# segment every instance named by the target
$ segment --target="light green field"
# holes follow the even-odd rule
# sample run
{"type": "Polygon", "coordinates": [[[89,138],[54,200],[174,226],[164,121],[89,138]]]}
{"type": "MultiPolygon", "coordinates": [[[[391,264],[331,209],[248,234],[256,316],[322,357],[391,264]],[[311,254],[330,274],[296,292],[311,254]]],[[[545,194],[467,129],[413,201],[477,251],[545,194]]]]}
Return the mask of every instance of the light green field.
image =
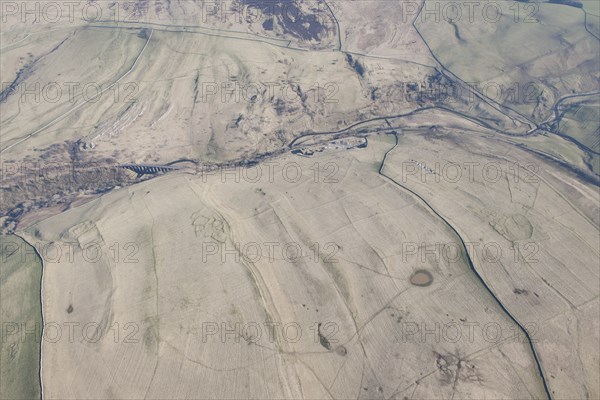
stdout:
{"type": "Polygon", "coordinates": [[[36,325],[36,333],[41,333],[40,284],[42,263],[34,253],[34,249],[27,243],[17,236],[1,236],[0,241],[0,316],[2,331],[0,367],[0,399],[24,399],[39,398],[39,371],[40,337],[35,337],[30,334],[23,336],[23,328],[27,327],[28,332],[36,325]],[[12,329],[16,326],[19,331],[11,335],[12,329]]]}
{"type": "Polygon", "coordinates": [[[598,2],[594,0],[580,0],[583,5],[583,7],[588,13],[593,14],[597,16],[600,15],[600,2],[598,2]]]}

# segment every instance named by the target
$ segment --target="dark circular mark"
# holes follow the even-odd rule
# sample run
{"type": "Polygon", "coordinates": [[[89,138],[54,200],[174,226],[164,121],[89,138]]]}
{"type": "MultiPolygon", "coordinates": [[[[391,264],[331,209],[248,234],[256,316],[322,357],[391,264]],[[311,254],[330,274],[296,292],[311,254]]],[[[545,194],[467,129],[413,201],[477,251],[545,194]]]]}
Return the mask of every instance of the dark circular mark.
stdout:
{"type": "Polygon", "coordinates": [[[338,355],[345,356],[347,353],[347,349],[343,346],[338,346],[335,351],[338,355]]]}
{"type": "Polygon", "coordinates": [[[431,285],[433,281],[433,277],[431,273],[429,271],[425,270],[418,270],[411,276],[410,281],[410,283],[416,286],[424,287],[427,286],[431,285]]]}
{"type": "Polygon", "coordinates": [[[73,312],[73,310],[74,310],[72,305],[70,304],[66,311],[68,312],[66,313],[70,313],[69,314],[73,312]]]}

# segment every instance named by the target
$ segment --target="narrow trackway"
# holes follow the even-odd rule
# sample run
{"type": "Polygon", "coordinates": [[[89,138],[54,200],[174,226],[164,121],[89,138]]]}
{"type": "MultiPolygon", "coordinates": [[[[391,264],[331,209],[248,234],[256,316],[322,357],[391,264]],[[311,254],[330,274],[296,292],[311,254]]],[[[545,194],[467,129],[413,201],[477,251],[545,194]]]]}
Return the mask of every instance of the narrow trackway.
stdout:
{"type": "Polygon", "coordinates": [[[341,30],[339,22],[333,11],[329,5],[326,0],[323,0],[323,1],[330,13],[335,23],[337,28],[338,44],[338,51],[342,51],[342,45],[341,30]]]}
{"type": "MultiPolygon", "coordinates": [[[[597,151],[589,147],[573,137],[559,131],[559,125],[558,125],[564,116],[567,110],[565,110],[561,113],[560,109],[561,103],[572,99],[588,97],[592,97],[600,95],[600,91],[595,91],[593,92],[581,93],[563,96],[556,101],[552,108],[553,113],[553,117],[550,117],[545,121],[536,129],[528,133],[527,135],[537,133],[537,131],[546,131],[558,136],[574,144],[583,151],[588,153],[589,156],[593,155],[600,155],[600,152],[597,151]]],[[[580,104],[574,101],[573,105],[580,104]]]]}
{"type": "Polygon", "coordinates": [[[441,110],[458,116],[484,128],[507,136],[520,137],[525,137],[525,135],[514,134],[500,130],[477,118],[456,110],[442,106],[436,105],[420,107],[402,114],[399,114],[373,117],[365,120],[355,122],[341,129],[333,131],[325,131],[304,133],[294,138],[288,143],[287,147],[291,149],[295,146],[298,141],[306,137],[324,135],[329,135],[340,134],[362,125],[376,121],[386,121],[389,119],[394,119],[408,117],[424,111],[433,110],[441,110]]]}
{"type": "Polygon", "coordinates": [[[410,193],[419,199],[429,209],[447,225],[458,238],[465,252],[468,263],[470,268],[486,290],[505,313],[519,328],[524,334],[530,347],[548,399],[552,400],[549,388],[537,353],[533,344],[531,336],[527,331],[508,310],[486,283],[475,267],[467,250],[466,244],[461,236],[455,228],[441,215],[422,197],[417,193],[401,184],[394,179],[383,172],[388,154],[394,150],[399,144],[397,131],[392,130],[395,140],[395,145],[385,153],[378,171],[378,174],[382,176],[400,188],[410,193]]]}

